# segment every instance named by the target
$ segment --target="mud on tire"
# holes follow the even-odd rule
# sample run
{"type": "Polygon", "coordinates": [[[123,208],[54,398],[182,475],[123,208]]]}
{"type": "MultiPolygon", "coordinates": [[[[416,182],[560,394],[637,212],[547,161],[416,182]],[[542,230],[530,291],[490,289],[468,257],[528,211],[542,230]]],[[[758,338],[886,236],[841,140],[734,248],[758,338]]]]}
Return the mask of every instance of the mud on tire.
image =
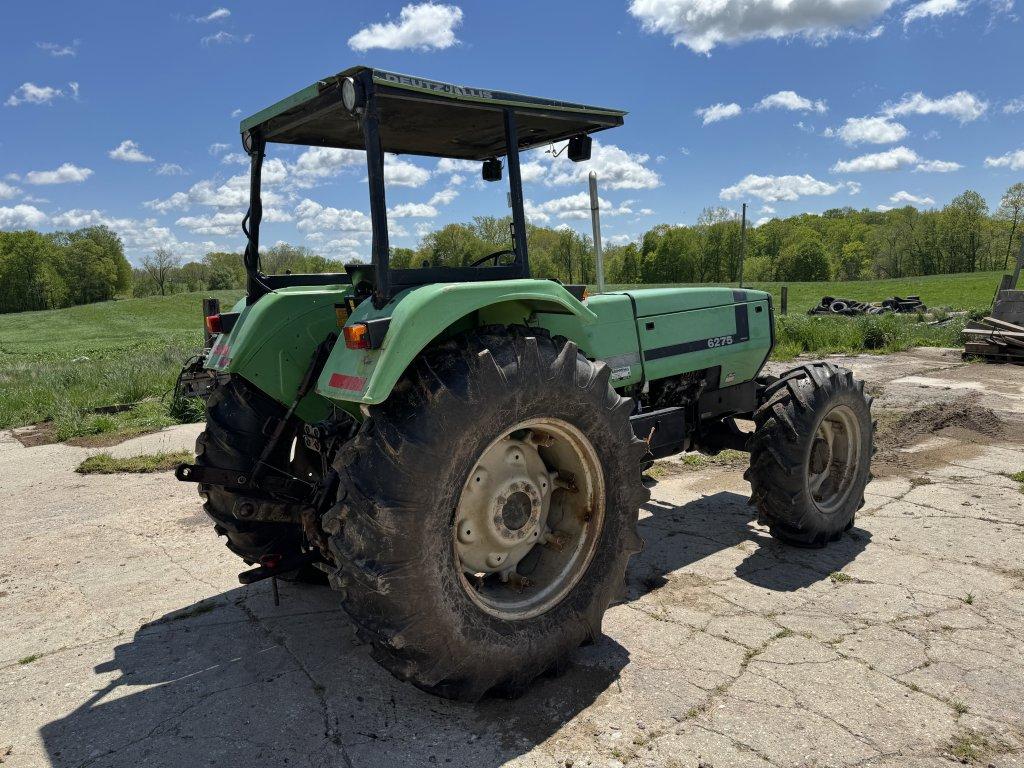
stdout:
{"type": "Polygon", "coordinates": [[[609,386],[609,369],[580,355],[575,344],[535,329],[491,327],[428,348],[418,357],[383,404],[372,407],[356,438],[341,451],[335,466],[340,476],[339,501],[322,520],[338,567],[330,581],[345,594],[344,605],[378,661],[399,678],[440,696],[475,701],[489,691],[515,695],[583,642],[599,637],[603,613],[622,587],[628,558],[643,546],[636,532],[638,507],[649,496],[641,481],[639,461],[646,446],[634,437],[628,420],[633,404],[609,386]],[[526,418],[554,415],[578,428],[595,448],[604,476],[605,512],[592,559],[565,598],[539,615],[518,619],[500,618],[481,609],[467,594],[453,537],[453,520],[462,489],[482,452],[497,437],[526,418]]]}
{"type": "Polygon", "coordinates": [[[870,412],[872,398],[865,396],[863,382],[855,379],[849,370],[822,361],[793,368],[765,390],[763,403],[754,414],[756,430],[750,441],[750,466],[745,475],[752,488],[750,503],[758,509],[758,523],[766,524],[775,538],[796,546],[817,547],[837,539],[853,525],[856,511],[864,505],[864,489],[870,477],[870,462],[873,451],[874,426],[870,412]],[[841,452],[851,457],[850,473],[826,477],[836,490],[826,503],[811,491],[813,470],[825,466],[832,467],[835,456],[821,444],[820,429],[830,429],[833,420],[841,425],[837,430],[852,447],[841,452]]]}

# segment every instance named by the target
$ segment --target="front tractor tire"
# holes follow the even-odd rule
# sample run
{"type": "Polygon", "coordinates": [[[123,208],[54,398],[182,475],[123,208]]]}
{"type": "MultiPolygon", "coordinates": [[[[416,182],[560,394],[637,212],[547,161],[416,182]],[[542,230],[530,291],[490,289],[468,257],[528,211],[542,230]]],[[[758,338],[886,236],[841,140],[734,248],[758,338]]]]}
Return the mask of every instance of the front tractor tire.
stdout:
{"type": "Polygon", "coordinates": [[[396,676],[436,695],[472,701],[491,691],[515,696],[540,674],[560,664],[575,647],[600,635],[603,612],[623,587],[627,560],[642,547],[636,529],[639,505],[649,496],[641,481],[640,462],[646,445],[634,437],[628,420],[633,404],[610,387],[608,366],[586,360],[573,343],[522,327],[491,327],[428,348],[415,360],[384,404],[372,406],[355,440],[341,450],[335,465],[341,479],[337,504],[322,518],[337,568],[331,578],[362,638],[372,644],[374,657],[396,676]]]}
{"type": "Polygon", "coordinates": [[[750,466],[745,476],[752,488],[751,503],[757,508],[759,522],[768,526],[772,536],[786,543],[804,547],[819,547],[836,540],[853,525],[856,512],[864,505],[864,489],[870,478],[870,462],[873,451],[874,425],[870,414],[871,398],[865,395],[863,382],[855,379],[849,370],[821,361],[795,367],[765,389],[762,402],[754,414],[756,429],[750,443],[750,466]]]}

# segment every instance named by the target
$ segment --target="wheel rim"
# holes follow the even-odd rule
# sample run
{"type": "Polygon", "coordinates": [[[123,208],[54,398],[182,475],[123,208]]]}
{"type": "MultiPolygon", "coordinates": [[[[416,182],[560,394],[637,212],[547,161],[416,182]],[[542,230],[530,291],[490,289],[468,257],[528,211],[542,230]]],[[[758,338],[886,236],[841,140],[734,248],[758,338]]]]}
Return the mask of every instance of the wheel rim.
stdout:
{"type": "Polygon", "coordinates": [[[560,602],[584,574],[596,549],[604,521],[605,501],[603,472],[594,447],[578,428],[560,419],[546,417],[522,421],[493,441],[479,456],[463,486],[453,524],[453,538],[460,580],[469,597],[484,611],[499,618],[521,620],[542,614],[560,602]]]}
{"type": "Polygon", "coordinates": [[[807,464],[807,490],[818,509],[825,514],[831,514],[843,507],[853,487],[860,468],[862,435],[859,422],[851,408],[840,404],[827,412],[820,423],[812,441],[807,464]]]}

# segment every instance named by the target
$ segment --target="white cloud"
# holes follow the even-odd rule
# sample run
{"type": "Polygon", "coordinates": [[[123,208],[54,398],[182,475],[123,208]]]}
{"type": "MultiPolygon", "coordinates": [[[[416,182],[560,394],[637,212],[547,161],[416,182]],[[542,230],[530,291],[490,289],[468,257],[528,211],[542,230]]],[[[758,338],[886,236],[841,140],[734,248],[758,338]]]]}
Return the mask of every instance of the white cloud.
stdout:
{"type": "Polygon", "coordinates": [[[395,186],[420,187],[428,181],[431,175],[430,171],[394,155],[386,155],[385,160],[384,175],[385,183],[395,186]]]}
{"type": "Polygon", "coordinates": [[[908,133],[905,126],[886,117],[877,117],[848,118],[839,129],[826,129],[825,136],[837,136],[849,145],[855,145],[861,143],[873,143],[877,144],[890,143],[902,140],[908,133]]]}
{"type": "Polygon", "coordinates": [[[915,21],[930,17],[938,17],[954,13],[961,15],[966,11],[969,3],[964,0],[925,0],[912,6],[904,13],[903,22],[905,27],[915,21]]]}
{"type": "Polygon", "coordinates": [[[163,163],[156,169],[156,175],[171,176],[187,175],[187,171],[180,165],[175,163],[163,163]]]}
{"type": "Polygon", "coordinates": [[[449,48],[459,42],[455,35],[455,28],[462,23],[463,11],[457,6],[427,2],[419,4],[411,4],[401,8],[399,20],[373,24],[359,31],[348,39],[348,44],[354,51],[362,52],[375,48],[393,50],[414,49],[425,50],[449,48]]]}
{"type": "Polygon", "coordinates": [[[815,195],[832,195],[844,187],[843,182],[834,184],[819,180],[808,174],[798,175],[765,176],[749,174],[737,183],[720,190],[720,198],[724,200],[734,200],[752,197],[758,198],[765,202],[792,201],[804,196],[815,195]]]}
{"type": "Polygon", "coordinates": [[[885,212],[893,210],[893,206],[883,204],[879,204],[875,206],[875,210],[879,212],[885,212]]]}
{"type": "Polygon", "coordinates": [[[89,178],[93,173],[91,169],[76,166],[70,163],[64,163],[56,169],[49,171],[32,171],[26,174],[25,181],[30,184],[39,185],[44,185],[82,182],[89,178]]]}
{"type": "Polygon", "coordinates": [[[187,209],[191,204],[192,200],[189,194],[185,192],[176,192],[166,199],[160,200],[150,200],[143,203],[144,207],[154,210],[161,213],[166,213],[172,210],[187,209]]]}
{"type": "Polygon", "coordinates": [[[914,171],[925,172],[948,172],[959,170],[962,166],[956,162],[937,160],[928,160],[921,157],[916,151],[904,146],[900,146],[883,152],[865,154],[846,161],[839,161],[832,166],[832,172],[841,173],[851,173],[901,170],[912,166],[914,171]]]}
{"type": "Polygon", "coordinates": [[[228,9],[223,7],[219,7],[205,16],[199,17],[193,17],[194,21],[201,23],[206,23],[224,20],[231,16],[231,11],[228,9]]]}
{"type": "MultiPolygon", "coordinates": [[[[39,86],[29,82],[25,82],[11,94],[5,102],[6,106],[15,107],[21,104],[49,105],[56,99],[65,96],[64,90],[50,86],[39,86]]],[[[73,91],[77,96],[77,83],[73,91]]]]}
{"type": "Polygon", "coordinates": [[[759,212],[762,214],[769,215],[776,213],[776,209],[770,205],[764,204],[761,208],[759,212]]]}
{"type": "Polygon", "coordinates": [[[824,114],[827,110],[827,104],[822,100],[812,101],[791,90],[784,90],[764,97],[754,108],[761,110],[777,108],[795,111],[812,111],[824,114]]]}
{"type": "MultiPolygon", "coordinates": [[[[196,216],[187,216],[178,218],[175,223],[197,234],[224,236],[239,232],[243,215],[240,211],[217,211],[211,214],[196,216]]],[[[287,222],[294,220],[292,214],[278,208],[264,208],[262,222],[267,223],[287,222]]]]}
{"type": "Polygon", "coordinates": [[[140,146],[133,140],[126,139],[120,143],[117,147],[108,152],[109,157],[113,159],[127,162],[142,163],[146,163],[153,162],[153,158],[147,155],[142,151],[140,146]]]}
{"type": "Polygon", "coordinates": [[[219,211],[206,216],[193,216],[181,217],[176,220],[176,225],[183,227],[197,234],[226,236],[239,231],[240,221],[240,216],[234,213],[219,211]]]}
{"type": "MultiPolygon", "coordinates": [[[[523,202],[527,216],[535,222],[542,223],[549,222],[552,216],[562,220],[573,219],[590,219],[590,199],[588,193],[581,192],[576,194],[554,199],[538,204],[528,201],[523,202]]],[[[602,217],[609,217],[632,214],[633,210],[629,206],[635,201],[627,200],[617,206],[604,198],[599,198],[602,217]]]]}
{"type": "Polygon", "coordinates": [[[21,194],[21,190],[18,188],[4,182],[0,182],[0,199],[11,199],[21,194]]]}
{"type": "Polygon", "coordinates": [[[1012,170],[1024,170],[1024,149],[1020,149],[1006,153],[998,157],[986,157],[984,161],[985,167],[994,168],[1009,168],[1012,170]]]}
{"type": "Polygon", "coordinates": [[[226,165],[247,165],[250,163],[250,159],[246,154],[238,152],[228,153],[221,158],[221,164],[226,165]]]}
{"type": "Polygon", "coordinates": [[[934,160],[922,160],[913,170],[920,172],[930,172],[945,173],[960,170],[963,166],[958,163],[950,161],[934,160]]]}
{"type": "Polygon", "coordinates": [[[31,205],[20,204],[12,207],[0,207],[0,230],[36,229],[46,223],[47,217],[45,213],[31,205]]]}
{"type": "Polygon", "coordinates": [[[388,209],[388,216],[394,218],[432,218],[438,216],[438,209],[432,205],[420,203],[403,203],[388,209]]]}
{"type": "Polygon", "coordinates": [[[702,119],[703,125],[707,125],[722,120],[731,118],[742,114],[742,108],[736,103],[717,103],[713,105],[695,110],[695,114],[702,119]]]}
{"type": "Polygon", "coordinates": [[[887,151],[862,155],[847,161],[838,161],[831,170],[838,173],[880,171],[893,171],[919,163],[921,159],[915,151],[904,146],[900,146],[887,151]]]}
{"type": "Polygon", "coordinates": [[[641,208],[638,212],[638,216],[651,216],[656,212],[650,208],[641,208]]]}
{"type": "Polygon", "coordinates": [[[905,191],[900,191],[889,197],[890,201],[897,204],[904,203],[919,206],[935,206],[935,200],[929,196],[917,196],[905,191]]]}
{"type": "Polygon", "coordinates": [[[432,206],[441,205],[449,205],[458,196],[459,192],[451,187],[448,187],[437,192],[431,197],[428,204],[432,206]]]}
{"type": "Polygon", "coordinates": [[[962,123],[971,122],[984,116],[990,104],[967,91],[959,91],[937,99],[932,99],[919,92],[905,95],[897,104],[883,104],[882,113],[888,116],[916,114],[921,115],[937,114],[954,118],[962,123]]]}
{"type": "Polygon", "coordinates": [[[81,42],[76,39],[70,44],[62,44],[50,42],[36,42],[37,48],[45,52],[51,56],[59,58],[64,57],[73,57],[77,55],[77,50],[81,42]]]}
{"type": "MultiPolygon", "coordinates": [[[[661,182],[659,174],[645,165],[650,159],[648,154],[630,153],[613,144],[603,144],[595,140],[592,145],[591,160],[574,164],[564,152],[555,157],[546,153],[539,154],[536,161],[526,162],[523,166],[532,166],[526,171],[535,182],[533,165],[548,163],[550,170],[543,180],[549,186],[557,186],[586,183],[590,172],[596,172],[601,189],[648,189],[660,186],[661,182]]],[[[564,142],[555,147],[557,153],[564,147],[564,142]]]]}
{"type": "Polygon", "coordinates": [[[441,174],[459,172],[480,172],[481,166],[480,161],[448,158],[442,158],[438,160],[436,168],[437,173],[441,174]]]}
{"type": "Polygon", "coordinates": [[[124,243],[126,252],[130,256],[137,256],[157,248],[166,248],[178,255],[188,258],[197,258],[207,251],[217,249],[213,242],[193,243],[180,241],[168,227],[162,226],[153,218],[139,219],[111,217],[99,210],[72,209],[52,217],[53,226],[70,229],[99,225],[108,226],[118,234],[124,243]]]}
{"type": "Polygon", "coordinates": [[[209,154],[216,156],[221,154],[230,148],[229,144],[216,142],[210,145],[208,149],[209,154]]]}
{"type": "Polygon", "coordinates": [[[846,184],[848,191],[850,195],[855,195],[860,193],[862,189],[862,185],[858,182],[854,181],[847,181],[846,184]]]}
{"type": "Polygon", "coordinates": [[[607,238],[607,243],[612,246],[618,246],[625,245],[633,241],[633,237],[627,234],[618,234],[607,238]]]}
{"type": "Polygon", "coordinates": [[[253,34],[238,35],[222,30],[214,34],[202,37],[201,42],[204,46],[228,44],[239,42],[246,44],[250,43],[254,38],[253,34]]]}
{"type": "Polygon", "coordinates": [[[365,167],[365,153],[361,150],[320,147],[311,147],[302,152],[296,160],[293,167],[294,180],[297,186],[303,187],[310,186],[316,182],[336,175],[346,168],[365,167]]]}
{"type": "Polygon", "coordinates": [[[865,28],[893,5],[894,0],[791,0],[785,3],[774,0],[631,0],[629,12],[640,21],[646,31],[671,36],[674,45],[683,44],[696,53],[708,54],[718,45],[766,38],[779,39],[798,35],[816,41],[865,28]]]}
{"type": "Polygon", "coordinates": [[[1005,103],[1002,108],[1002,112],[1005,114],[1018,114],[1024,111],[1024,98],[1015,98],[1005,103]]]}
{"type": "Polygon", "coordinates": [[[325,230],[347,232],[362,232],[367,233],[372,231],[370,218],[360,211],[327,207],[307,198],[297,205],[294,212],[298,220],[297,226],[300,230],[308,232],[321,232],[325,230]]]}

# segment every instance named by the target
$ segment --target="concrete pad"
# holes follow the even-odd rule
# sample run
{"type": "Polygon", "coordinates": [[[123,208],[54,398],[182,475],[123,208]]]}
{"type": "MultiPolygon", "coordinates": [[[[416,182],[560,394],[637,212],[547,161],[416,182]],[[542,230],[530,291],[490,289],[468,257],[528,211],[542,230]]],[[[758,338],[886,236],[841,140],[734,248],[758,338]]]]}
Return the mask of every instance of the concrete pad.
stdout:
{"type": "MultiPolygon", "coordinates": [[[[918,768],[954,765],[949,752],[957,738],[982,738],[987,745],[979,765],[1024,765],[1024,494],[1002,473],[1024,469],[1024,446],[1011,442],[958,444],[956,435],[926,436],[916,454],[947,458],[875,479],[853,529],[825,550],[799,550],[776,543],[754,520],[741,468],[713,467],[697,472],[679,466],[655,485],[639,521],[646,548],[630,562],[623,598],[605,616],[603,638],[577,651],[564,675],[539,680],[519,699],[466,705],[438,699],[399,682],[375,664],[331,590],[281,584],[282,605],[274,607],[268,583],[239,587],[240,564],[215,535],[192,486],[176,483],[170,474],[81,476],[72,471],[84,457],[105,449],[122,456],[192,448],[199,427],[186,425],[101,450],[54,445],[28,448],[0,432],[0,618],[0,758],[5,768],[204,765],[413,766],[644,766],[650,768],[780,766],[876,766],[918,768]]],[[[916,350],[903,355],[835,358],[864,376],[884,407],[915,407],[924,399],[969,396],[1006,419],[1015,418],[1021,381],[1002,367],[965,365],[952,350],[916,350]]]]}

